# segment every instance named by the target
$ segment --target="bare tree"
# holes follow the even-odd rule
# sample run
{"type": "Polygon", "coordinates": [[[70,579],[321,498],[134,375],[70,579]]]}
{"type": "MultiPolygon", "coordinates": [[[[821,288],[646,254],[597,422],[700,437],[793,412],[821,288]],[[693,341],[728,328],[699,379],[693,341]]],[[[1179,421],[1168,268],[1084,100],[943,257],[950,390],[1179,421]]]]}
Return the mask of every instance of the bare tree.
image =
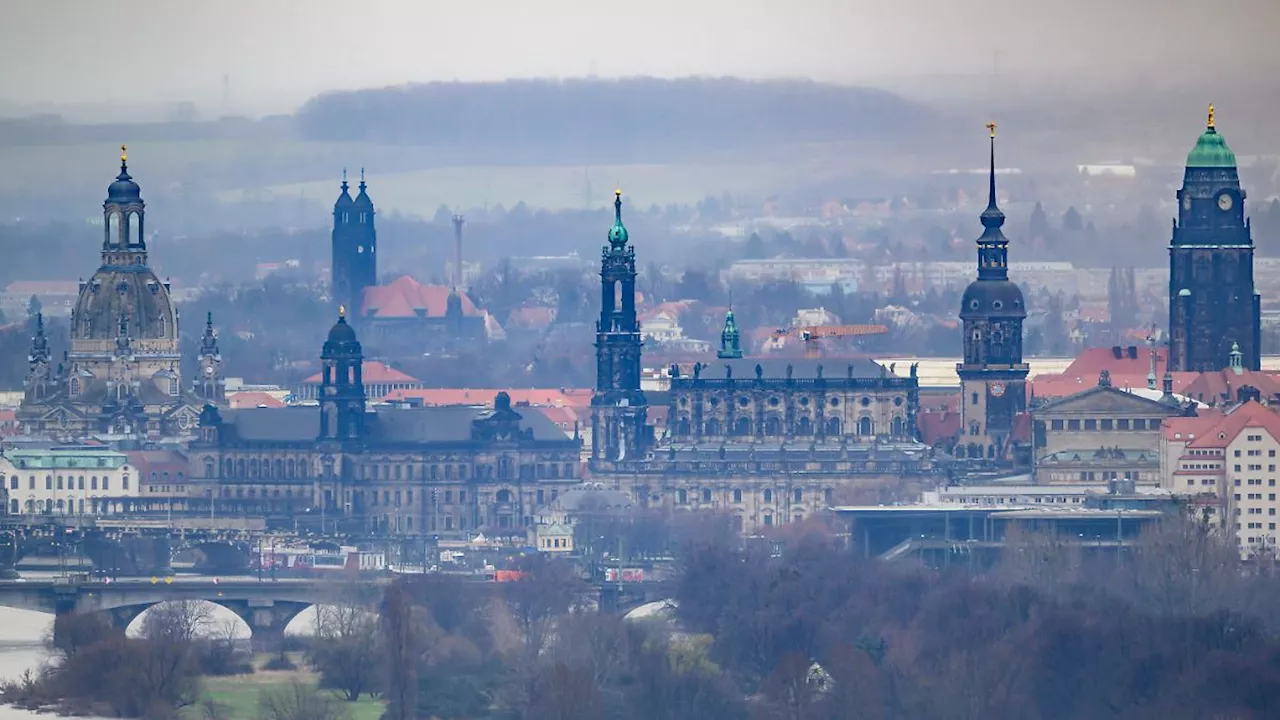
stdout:
{"type": "Polygon", "coordinates": [[[346,709],[341,703],[313,688],[294,681],[286,687],[264,691],[259,697],[258,720],[347,720],[350,716],[346,709]]]}
{"type": "Polygon", "coordinates": [[[412,720],[416,717],[417,695],[417,670],[418,652],[414,628],[414,618],[411,594],[404,581],[397,579],[386,590],[382,610],[383,639],[388,672],[386,720],[412,720]]]}
{"type": "Polygon", "coordinates": [[[363,694],[381,691],[381,651],[377,617],[372,611],[370,586],[348,583],[334,588],[330,602],[316,607],[315,634],[309,661],[321,677],[320,686],[339,690],[348,701],[356,702],[363,694]]]}
{"type": "Polygon", "coordinates": [[[546,648],[546,641],[554,621],[559,617],[568,613],[581,597],[582,583],[569,565],[549,559],[540,554],[527,558],[521,568],[523,573],[519,579],[505,584],[503,594],[511,613],[523,636],[528,659],[535,659],[546,648]]]}
{"type": "Polygon", "coordinates": [[[182,600],[162,603],[151,608],[146,614],[141,630],[141,636],[148,640],[163,640],[190,644],[203,635],[212,624],[212,605],[207,602],[195,600],[182,600]]]}
{"type": "Polygon", "coordinates": [[[1134,545],[1128,559],[1117,571],[1115,582],[1120,593],[1160,616],[1199,615],[1221,609],[1243,610],[1249,596],[1250,579],[1245,576],[1239,552],[1228,533],[1216,533],[1190,516],[1177,514],[1146,527],[1134,545]]]}

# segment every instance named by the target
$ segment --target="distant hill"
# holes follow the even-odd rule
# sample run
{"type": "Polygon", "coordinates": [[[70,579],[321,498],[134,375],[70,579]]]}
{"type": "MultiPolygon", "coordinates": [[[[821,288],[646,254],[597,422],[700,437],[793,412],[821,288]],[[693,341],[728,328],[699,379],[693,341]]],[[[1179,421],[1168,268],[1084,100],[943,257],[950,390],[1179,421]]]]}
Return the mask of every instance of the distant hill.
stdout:
{"type": "Polygon", "coordinates": [[[309,100],[296,115],[296,130],[303,139],[423,145],[464,155],[467,161],[538,163],[629,162],[661,162],[711,153],[804,143],[908,138],[927,130],[935,120],[932,110],[886,91],[821,84],[804,80],[754,81],[726,78],[636,79],[518,80],[488,83],[438,83],[327,93],[309,100]]]}

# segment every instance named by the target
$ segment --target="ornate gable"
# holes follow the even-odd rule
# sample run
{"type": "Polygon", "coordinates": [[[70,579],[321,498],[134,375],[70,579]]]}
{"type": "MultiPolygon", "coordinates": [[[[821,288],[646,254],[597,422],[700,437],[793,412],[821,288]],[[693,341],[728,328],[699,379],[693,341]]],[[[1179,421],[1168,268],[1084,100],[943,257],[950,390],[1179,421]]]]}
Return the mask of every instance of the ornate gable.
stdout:
{"type": "Polygon", "coordinates": [[[1046,404],[1036,409],[1033,414],[1041,418],[1062,415],[1103,415],[1108,414],[1145,416],[1154,414],[1167,416],[1180,415],[1180,409],[1112,387],[1100,385],[1046,404]]]}

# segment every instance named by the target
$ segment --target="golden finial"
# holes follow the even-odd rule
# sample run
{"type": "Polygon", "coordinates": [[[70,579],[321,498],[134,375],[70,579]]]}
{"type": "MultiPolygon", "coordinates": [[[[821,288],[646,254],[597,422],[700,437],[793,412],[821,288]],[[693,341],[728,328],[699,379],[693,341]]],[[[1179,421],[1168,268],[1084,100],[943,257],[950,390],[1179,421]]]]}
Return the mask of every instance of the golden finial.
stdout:
{"type": "Polygon", "coordinates": [[[1208,107],[1208,113],[1207,128],[1211,129],[1215,129],[1215,110],[1214,106],[1211,102],[1208,107]]]}
{"type": "Polygon", "coordinates": [[[615,189],[615,196],[619,197],[622,195],[622,191],[619,187],[615,189]]]}
{"type": "Polygon", "coordinates": [[[990,121],[984,126],[988,129],[990,138],[994,138],[996,135],[996,131],[997,125],[994,121],[990,121]]]}
{"type": "Polygon", "coordinates": [[[127,162],[127,145],[123,144],[120,146],[121,152],[121,163],[127,162]]]}
{"type": "Polygon", "coordinates": [[[340,305],[339,310],[339,317],[341,318],[345,318],[345,305],[340,305]]]}

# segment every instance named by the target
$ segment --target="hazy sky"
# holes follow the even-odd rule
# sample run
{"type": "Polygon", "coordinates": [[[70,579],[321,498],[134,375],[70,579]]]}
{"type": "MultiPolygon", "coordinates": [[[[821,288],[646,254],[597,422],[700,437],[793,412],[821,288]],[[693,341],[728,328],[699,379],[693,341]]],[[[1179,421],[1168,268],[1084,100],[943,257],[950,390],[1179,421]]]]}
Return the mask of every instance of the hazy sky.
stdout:
{"type": "Polygon", "coordinates": [[[842,82],[881,82],[900,77],[954,74],[990,75],[996,66],[1000,74],[1112,85],[1144,78],[1180,78],[1201,83],[1246,72],[1273,75],[1280,69],[1280,44],[1273,39],[1280,22],[1280,0],[985,0],[635,0],[631,2],[572,0],[224,0],[220,3],[177,0],[6,0],[0,36],[7,68],[0,76],[0,99],[20,102],[193,101],[214,109],[222,103],[224,74],[229,77],[231,110],[284,111],[318,91],[419,81],[544,76],[690,75],[803,76],[842,82]]]}

